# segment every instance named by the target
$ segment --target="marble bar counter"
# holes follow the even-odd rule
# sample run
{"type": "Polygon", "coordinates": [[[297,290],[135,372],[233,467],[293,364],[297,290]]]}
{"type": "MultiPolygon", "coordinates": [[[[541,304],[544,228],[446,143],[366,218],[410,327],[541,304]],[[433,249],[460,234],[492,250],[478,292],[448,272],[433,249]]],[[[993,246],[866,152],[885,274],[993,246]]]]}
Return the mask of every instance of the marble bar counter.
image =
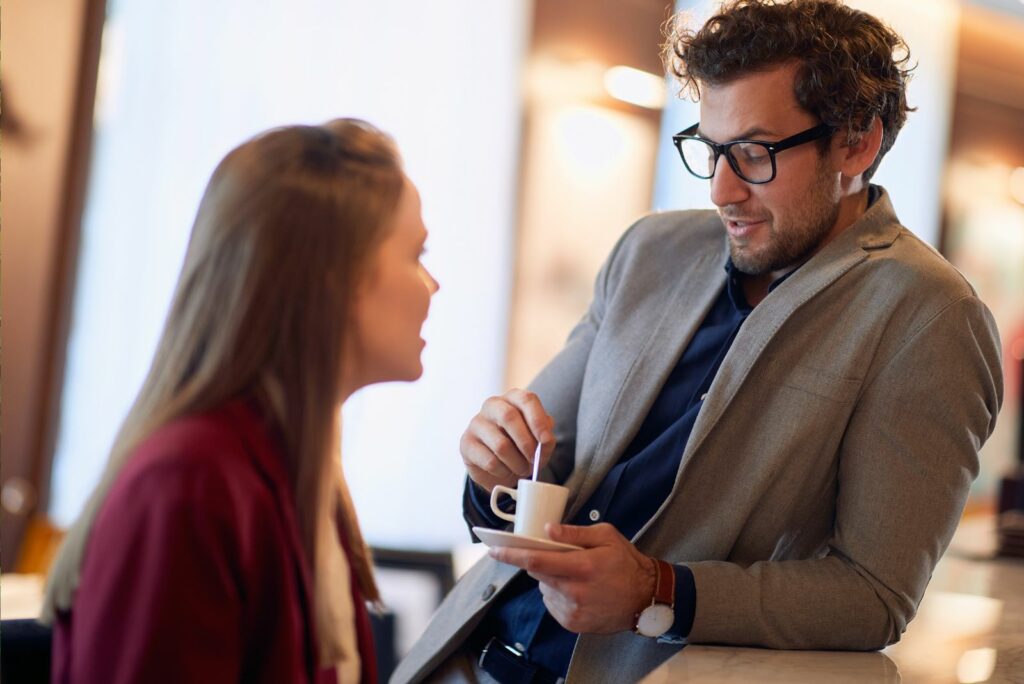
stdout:
{"type": "Polygon", "coordinates": [[[990,517],[978,517],[962,523],[948,551],[938,565],[917,614],[899,642],[879,652],[789,651],[753,648],[689,645],[643,679],[643,684],[663,684],[679,682],[702,684],[748,683],[829,684],[901,682],[905,684],[1024,683],[1024,559],[994,559],[994,520],[990,517]]]}

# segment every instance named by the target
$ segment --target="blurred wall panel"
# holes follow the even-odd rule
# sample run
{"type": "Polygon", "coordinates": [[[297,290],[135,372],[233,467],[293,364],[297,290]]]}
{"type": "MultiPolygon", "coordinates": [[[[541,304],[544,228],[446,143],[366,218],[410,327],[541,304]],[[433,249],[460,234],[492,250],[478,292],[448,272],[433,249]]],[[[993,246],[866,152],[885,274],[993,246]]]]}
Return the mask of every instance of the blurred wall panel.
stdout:
{"type": "Polygon", "coordinates": [[[594,277],[619,236],[636,220],[649,211],[661,111],[625,103],[610,96],[604,85],[605,74],[612,66],[625,65],[660,77],[661,25],[671,11],[671,3],[660,0],[599,1],[581,0],[539,0],[535,3],[533,36],[526,73],[526,102],[515,279],[510,329],[507,386],[524,386],[557,352],[591,300],[594,277]]]}
{"type": "Polygon", "coordinates": [[[0,217],[2,224],[2,266],[0,284],[2,315],[2,428],[2,551],[5,570],[13,566],[21,526],[38,502],[42,442],[53,320],[52,312],[61,254],[61,225],[67,190],[66,170],[70,152],[87,0],[4,0],[0,25],[0,40],[3,46],[2,79],[3,117],[15,116],[19,126],[14,133],[6,126],[3,136],[0,217]]]}

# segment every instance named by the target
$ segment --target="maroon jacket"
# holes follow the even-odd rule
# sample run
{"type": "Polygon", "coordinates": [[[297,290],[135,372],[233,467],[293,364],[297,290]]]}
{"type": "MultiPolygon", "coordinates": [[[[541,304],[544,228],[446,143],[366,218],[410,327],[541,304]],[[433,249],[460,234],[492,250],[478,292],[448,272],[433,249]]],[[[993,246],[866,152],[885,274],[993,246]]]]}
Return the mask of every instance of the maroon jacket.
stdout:
{"type": "MultiPolygon", "coordinates": [[[[311,571],[302,551],[291,486],[278,440],[252,403],[238,399],[214,411],[179,419],[156,431],[141,444],[120,473],[98,515],[86,549],[81,578],[72,611],[58,615],[54,635],[52,680],[61,684],[82,683],[175,682],[336,682],[335,670],[317,668],[313,620],[311,571]]],[[[368,615],[352,579],[364,683],[377,681],[368,615]]]]}

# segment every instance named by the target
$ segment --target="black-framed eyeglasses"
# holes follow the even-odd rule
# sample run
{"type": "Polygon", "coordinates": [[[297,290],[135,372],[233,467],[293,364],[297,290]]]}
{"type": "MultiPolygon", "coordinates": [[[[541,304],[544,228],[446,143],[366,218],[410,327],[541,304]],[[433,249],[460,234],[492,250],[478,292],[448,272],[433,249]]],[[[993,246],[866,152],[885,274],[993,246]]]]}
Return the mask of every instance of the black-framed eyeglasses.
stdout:
{"type": "Polygon", "coordinates": [[[827,124],[821,124],[774,143],[754,140],[737,140],[720,144],[695,135],[699,122],[673,136],[672,139],[688,171],[698,178],[709,179],[713,177],[719,158],[724,154],[734,172],[743,180],[752,184],[765,184],[776,177],[776,154],[787,149],[819,139],[831,134],[835,130],[827,124]]]}

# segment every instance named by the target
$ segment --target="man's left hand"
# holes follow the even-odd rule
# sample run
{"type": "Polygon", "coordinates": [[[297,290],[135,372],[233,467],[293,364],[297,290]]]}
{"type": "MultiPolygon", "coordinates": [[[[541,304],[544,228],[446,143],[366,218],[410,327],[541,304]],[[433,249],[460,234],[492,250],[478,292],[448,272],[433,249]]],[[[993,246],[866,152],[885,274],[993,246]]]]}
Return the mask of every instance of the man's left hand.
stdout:
{"type": "Polygon", "coordinates": [[[552,540],[584,547],[581,551],[560,552],[505,548],[491,548],[488,553],[497,560],[520,567],[539,582],[544,603],[551,615],[567,630],[577,633],[611,633],[633,629],[636,614],[651,603],[657,577],[657,567],[654,559],[642,554],[610,524],[603,523],[591,526],[548,525],[547,530],[552,540]]]}

